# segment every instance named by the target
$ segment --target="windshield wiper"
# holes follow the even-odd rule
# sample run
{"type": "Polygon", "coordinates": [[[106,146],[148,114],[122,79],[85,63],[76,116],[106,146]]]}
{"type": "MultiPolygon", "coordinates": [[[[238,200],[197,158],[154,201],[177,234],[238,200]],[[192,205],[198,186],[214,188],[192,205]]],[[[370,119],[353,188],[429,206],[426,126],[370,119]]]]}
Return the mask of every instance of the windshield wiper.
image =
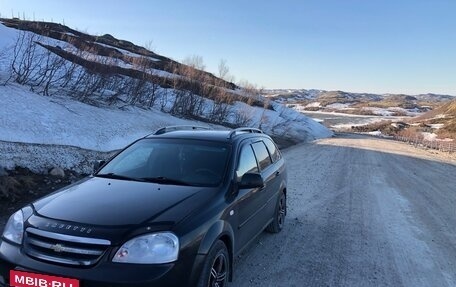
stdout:
{"type": "Polygon", "coordinates": [[[140,180],[156,183],[163,184],[180,185],[187,186],[191,186],[193,185],[187,182],[175,179],[168,178],[160,176],[161,177],[144,177],[140,178],[140,180]]]}
{"type": "Polygon", "coordinates": [[[99,177],[115,179],[131,180],[134,181],[145,181],[139,178],[136,178],[122,175],[113,173],[107,173],[105,174],[97,174],[94,176],[99,177]]]}

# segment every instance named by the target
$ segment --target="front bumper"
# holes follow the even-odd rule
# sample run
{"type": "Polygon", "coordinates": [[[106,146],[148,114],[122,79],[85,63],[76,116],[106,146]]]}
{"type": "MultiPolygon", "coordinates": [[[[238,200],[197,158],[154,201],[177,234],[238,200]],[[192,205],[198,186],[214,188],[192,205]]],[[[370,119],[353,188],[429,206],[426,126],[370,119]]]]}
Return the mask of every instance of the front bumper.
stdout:
{"type": "Polygon", "coordinates": [[[62,265],[52,264],[36,260],[22,253],[20,247],[1,240],[0,241],[0,287],[9,286],[9,272],[14,269],[18,270],[27,271],[49,275],[78,279],[80,282],[80,287],[145,287],[187,286],[191,286],[195,285],[204,261],[204,256],[200,255],[188,256],[181,258],[175,263],[156,265],[132,264],[113,263],[108,258],[104,258],[97,264],[89,268],[70,267],[62,265]]]}

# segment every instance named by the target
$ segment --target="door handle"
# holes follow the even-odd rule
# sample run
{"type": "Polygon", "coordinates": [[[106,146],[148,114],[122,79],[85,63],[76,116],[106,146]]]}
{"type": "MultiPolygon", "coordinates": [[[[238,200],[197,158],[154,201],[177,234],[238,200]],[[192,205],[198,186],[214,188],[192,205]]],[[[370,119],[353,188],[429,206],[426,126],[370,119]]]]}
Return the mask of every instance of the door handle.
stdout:
{"type": "Polygon", "coordinates": [[[280,175],[280,171],[277,171],[275,174],[276,177],[280,175]]]}

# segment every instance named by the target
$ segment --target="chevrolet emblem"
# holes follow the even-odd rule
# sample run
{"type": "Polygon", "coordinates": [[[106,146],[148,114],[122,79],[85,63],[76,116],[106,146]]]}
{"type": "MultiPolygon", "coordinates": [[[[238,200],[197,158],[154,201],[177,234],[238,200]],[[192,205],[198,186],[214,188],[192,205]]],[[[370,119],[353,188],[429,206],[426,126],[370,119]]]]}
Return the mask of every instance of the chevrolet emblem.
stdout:
{"type": "Polygon", "coordinates": [[[63,250],[64,252],[64,246],[60,244],[56,244],[52,246],[52,250],[58,253],[62,252],[63,250]]]}

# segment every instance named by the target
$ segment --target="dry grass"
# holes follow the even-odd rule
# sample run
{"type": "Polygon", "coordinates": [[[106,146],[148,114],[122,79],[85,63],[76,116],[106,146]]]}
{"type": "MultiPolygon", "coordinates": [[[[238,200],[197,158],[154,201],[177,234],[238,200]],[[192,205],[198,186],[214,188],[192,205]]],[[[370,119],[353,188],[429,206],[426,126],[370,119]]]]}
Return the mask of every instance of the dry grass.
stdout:
{"type": "Polygon", "coordinates": [[[380,131],[385,135],[393,135],[397,134],[400,130],[400,128],[395,127],[391,125],[392,121],[380,121],[382,122],[378,122],[366,125],[360,126],[354,126],[352,127],[352,131],[359,132],[365,132],[380,131]]]}
{"type": "Polygon", "coordinates": [[[29,191],[37,186],[35,178],[31,175],[17,175],[15,176],[4,176],[0,177],[0,198],[8,199],[13,201],[21,197],[25,193],[23,192],[29,191]]]}
{"type": "Polygon", "coordinates": [[[35,187],[36,187],[37,184],[36,181],[33,176],[27,175],[21,175],[23,176],[18,176],[17,179],[21,185],[22,188],[27,189],[31,189],[35,187]]]}
{"type": "Polygon", "coordinates": [[[20,189],[21,185],[19,181],[12,177],[8,176],[3,176],[1,177],[0,178],[0,198],[3,197],[3,198],[12,199],[14,200],[20,196],[20,189]]]}
{"type": "Polygon", "coordinates": [[[395,111],[391,114],[392,116],[403,117],[408,116],[408,114],[406,112],[402,111],[395,111]]]}
{"type": "Polygon", "coordinates": [[[455,139],[456,141],[456,118],[455,118],[448,120],[445,124],[443,128],[439,129],[437,132],[438,137],[441,138],[448,138],[455,139]]]}
{"type": "Polygon", "coordinates": [[[320,109],[320,107],[305,107],[304,110],[309,111],[319,111],[320,109]]]}

